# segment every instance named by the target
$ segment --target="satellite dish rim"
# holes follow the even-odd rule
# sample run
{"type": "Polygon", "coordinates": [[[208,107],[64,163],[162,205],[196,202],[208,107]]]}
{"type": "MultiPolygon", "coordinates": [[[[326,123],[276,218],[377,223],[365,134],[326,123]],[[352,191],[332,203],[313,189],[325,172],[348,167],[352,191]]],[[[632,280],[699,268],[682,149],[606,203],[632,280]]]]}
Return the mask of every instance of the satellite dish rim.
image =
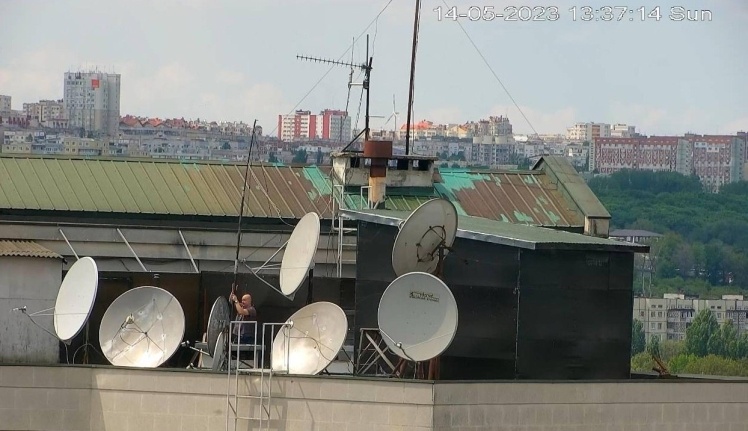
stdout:
{"type": "Polygon", "coordinates": [[[211,370],[214,371],[220,371],[225,360],[226,356],[226,345],[225,332],[220,332],[217,337],[216,343],[213,350],[209,352],[212,357],[211,370]]]}
{"type": "Polygon", "coordinates": [[[279,287],[282,294],[288,297],[293,297],[300,288],[307,276],[308,272],[314,265],[314,258],[318,248],[321,228],[320,217],[316,212],[309,212],[302,217],[296,225],[293,230],[286,245],[281,262],[279,274],[279,287]],[[287,281],[290,276],[292,281],[287,281]],[[302,272],[299,268],[304,268],[302,272]]]}
{"type": "Polygon", "coordinates": [[[212,354],[218,341],[218,336],[228,328],[230,320],[230,307],[227,299],[223,296],[218,296],[212,305],[208,320],[207,329],[207,335],[206,340],[209,354],[212,354]],[[222,316],[218,314],[223,314],[227,318],[224,326],[220,328],[216,328],[222,316]]]}
{"type": "MultiPolygon", "coordinates": [[[[382,334],[382,338],[390,349],[398,356],[404,359],[414,361],[426,361],[437,357],[445,352],[452,343],[456,335],[459,324],[459,308],[453,293],[449,287],[440,279],[432,274],[424,272],[411,272],[398,277],[390,283],[383,293],[377,311],[377,324],[379,329],[382,334]],[[448,341],[440,348],[434,351],[424,355],[409,355],[407,351],[408,346],[403,347],[403,342],[396,340],[398,334],[392,334],[392,330],[385,331],[382,327],[398,320],[398,314],[388,315],[383,316],[383,304],[388,296],[393,294],[404,282],[403,280],[415,277],[425,277],[425,279],[420,281],[419,285],[423,287],[426,282],[430,287],[441,289],[446,296],[448,304],[444,316],[449,316],[451,310],[454,314],[454,322],[451,326],[448,341]],[[385,325],[381,324],[385,321],[385,325]]],[[[445,338],[447,334],[442,334],[430,339],[410,343],[410,346],[422,346],[435,340],[445,338]]],[[[401,323],[397,327],[401,328],[406,326],[401,323]]],[[[412,324],[406,328],[412,329],[412,324]]]]}
{"type": "Polygon", "coordinates": [[[98,290],[98,267],[94,259],[90,257],[81,257],[68,270],[59,287],[55,302],[53,317],[53,322],[55,333],[59,340],[66,342],[71,340],[79,334],[87,322],[93,309],[98,290]]]}
{"type": "Polygon", "coordinates": [[[420,219],[428,217],[430,213],[434,213],[438,210],[432,208],[438,208],[441,213],[440,218],[444,221],[445,233],[444,243],[445,247],[451,247],[455,240],[458,228],[458,216],[456,207],[451,201],[441,198],[435,198],[421,204],[399,225],[399,229],[392,248],[392,267],[397,277],[413,272],[426,272],[433,271],[438,263],[438,257],[433,255],[431,260],[422,263],[422,269],[418,262],[414,265],[410,262],[412,259],[411,255],[412,250],[408,250],[410,244],[415,244],[429,232],[430,226],[425,225],[420,219]]]}
{"type": "MultiPolygon", "coordinates": [[[[272,343],[271,368],[276,371],[281,370],[282,366],[287,365],[287,373],[295,375],[316,375],[328,367],[334,360],[342,348],[348,333],[348,319],[343,309],[335,303],[324,301],[318,301],[305,306],[293,313],[285,322],[287,326],[283,326],[275,336],[272,343]],[[315,349],[320,353],[314,368],[309,372],[296,372],[291,369],[290,358],[294,350],[294,340],[305,339],[311,339],[321,345],[320,340],[310,336],[308,330],[302,323],[307,317],[323,315],[331,318],[335,328],[331,328],[330,333],[343,326],[342,336],[337,340],[332,340],[331,346],[322,345],[333,352],[333,357],[329,358],[321,354],[321,349],[315,349]],[[289,364],[286,364],[285,357],[276,355],[285,355],[284,347],[286,335],[284,331],[288,332],[289,364]],[[296,337],[290,332],[294,330],[306,334],[302,337],[296,337]],[[314,313],[315,308],[322,308],[314,313]]],[[[328,333],[327,327],[323,333],[328,333]]]]}
{"type": "MultiPolygon", "coordinates": [[[[102,318],[99,330],[99,342],[101,350],[107,360],[113,365],[117,367],[148,368],[157,368],[167,361],[174,355],[181,345],[186,329],[186,321],[183,308],[177,298],[165,289],[155,286],[146,285],[133,288],[126,291],[117,297],[107,308],[102,318]],[[102,330],[110,327],[118,327],[122,328],[121,318],[117,319],[115,314],[119,311],[114,307],[119,301],[123,302],[130,297],[140,295],[140,292],[150,291],[170,297],[168,304],[174,303],[178,308],[179,312],[175,313],[178,319],[177,323],[179,336],[174,338],[176,341],[170,346],[166,346],[158,364],[145,366],[141,365],[119,364],[115,363],[108,353],[111,349],[105,349],[103,344],[107,339],[112,340],[119,334],[119,330],[115,332],[113,337],[107,337],[102,334],[102,330]],[[110,320],[114,320],[114,325],[104,325],[110,320]]],[[[144,300],[142,304],[136,304],[137,307],[141,308],[147,305],[144,300]]],[[[133,346],[147,339],[145,338],[139,340],[133,346]]],[[[137,309],[131,311],[126,316],[132,315],[137,309]]],[[[162,315],[163,311],[159,310],[162,315]]]]}

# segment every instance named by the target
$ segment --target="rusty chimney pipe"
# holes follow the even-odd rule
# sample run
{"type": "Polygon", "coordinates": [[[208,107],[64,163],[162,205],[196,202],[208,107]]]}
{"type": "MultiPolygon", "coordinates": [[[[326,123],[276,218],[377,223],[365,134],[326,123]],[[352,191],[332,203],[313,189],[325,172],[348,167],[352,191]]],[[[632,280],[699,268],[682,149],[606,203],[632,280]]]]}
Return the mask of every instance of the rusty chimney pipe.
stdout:
{"type": "Polygon", "coordinates": [[[386,180],[388,163],[392,156],[393,141],[378,141],[369,140],[364,141],[363,157],[371,159],[369,177],[369,187],[368,199],[370,207],[376,209],[384,206],[386,191],[386,180]]]}

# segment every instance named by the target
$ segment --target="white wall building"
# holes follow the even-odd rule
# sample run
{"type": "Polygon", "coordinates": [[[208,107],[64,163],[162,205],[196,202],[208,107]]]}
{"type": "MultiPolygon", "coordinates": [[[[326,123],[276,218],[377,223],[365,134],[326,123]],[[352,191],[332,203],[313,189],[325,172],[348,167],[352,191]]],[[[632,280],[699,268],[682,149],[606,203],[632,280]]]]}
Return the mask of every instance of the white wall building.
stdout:
{"type": "Polygon", "coordinates": [[[634,137],[636,132],[635,131],[635,126],[631,126],[624,124],[614,124],[611,129],[610,133],[611,137],[628,138],[634,137]]]}
{"type": "Polygon", "coordinates": [[[87,132],[117,136],[120,118],[120,87],[121,75],[98,72],[66,72],[64,78],[64,109],[69,119],[69,128],[82,128],[87,132]]]}
{"type": "Polygon", "coordinates": [[[567,139],[582,142],[586,141],[591,142],[596,138],[605,137],[611,137],[611,124],[587,122],[588,123],[577,123],[573,126],[567,129],[567,139]]]}

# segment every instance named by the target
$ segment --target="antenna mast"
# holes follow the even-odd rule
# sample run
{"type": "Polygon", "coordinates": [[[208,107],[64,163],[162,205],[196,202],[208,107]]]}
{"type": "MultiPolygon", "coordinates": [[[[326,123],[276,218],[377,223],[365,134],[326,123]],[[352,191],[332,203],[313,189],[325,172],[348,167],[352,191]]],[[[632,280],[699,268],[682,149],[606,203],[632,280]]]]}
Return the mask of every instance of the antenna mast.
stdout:
{"type": "Polygon", "coordinates": [[[239,256],[240,252],[242,233],[242,222],[244,210],[247,187],[249,172],[251,163],[252,151],[255,140],[255,133],[257,120],[255,119],[253,123],[251,139],[248,150],[248,157],[244,177],[237,229],[237,236],[236,251],[233,274],[232,289],[232,294],[236,286],[238,275],[239,256]]]}
{"type": "Polygon", "coordinates": [[[354,137],[352,141],[343,148],[343,152],[360,137],[363,132],[364,138],[368,142],[370,129],[369,124],[370,117],[369,113],[370,103],[370,98],[369,91],[373,57],[369,57],[369,37],[367,34],[367,42],[366,55],[367,61],[366,63],[356,64],[352,62],[343,62],[341,61],[309,56],[297,55],[297,59],[330,64],[354,68],[357,68],[364,71],[364,80],[362,85],[366,93],[365,122],[365,128],[354,137]]]}
{"type": "Polygon", "coordinates": [[[415,68],[417,45],[420,16],[420,0],[416,0],[416,5],[413,36],[412,47],[411,63],[409,87],[409,94],[407,112],[406,135],[405,154],[409,155],[410,134],[411,126],[411,117],[413,104],[414,90],[414,82],[415,68]]]}

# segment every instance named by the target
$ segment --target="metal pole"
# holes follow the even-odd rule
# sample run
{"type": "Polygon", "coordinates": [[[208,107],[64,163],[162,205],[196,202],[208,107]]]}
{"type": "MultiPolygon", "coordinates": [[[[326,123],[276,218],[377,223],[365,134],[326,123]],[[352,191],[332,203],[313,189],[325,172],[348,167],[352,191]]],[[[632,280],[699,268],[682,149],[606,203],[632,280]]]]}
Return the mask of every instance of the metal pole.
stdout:
{"type": "Polygon", "coordinates": [[[414,80],[418,31],[419,27],[420,7],[420,0],[416,0],[416,7],[414,25],[412,47],[411,63],[409,87],[409,94],[407,112],[406,135],[405,154],[409,156],[411,120],[411,115],[413,103],[414,91],[414,80]]]}
{"type": "Polygon", "coordinates": [[[253,125],[250,143],[248,151],[248,157],[244,177],[242,192],[237,231],[237,241],[232,286],[232,293],[235,287],[237,279],[241,238],[243,213],[245,201],[249,170],[250,168],[252,151],[255,138],[255,133],[257,120],[255,118],[253,125]]]}

